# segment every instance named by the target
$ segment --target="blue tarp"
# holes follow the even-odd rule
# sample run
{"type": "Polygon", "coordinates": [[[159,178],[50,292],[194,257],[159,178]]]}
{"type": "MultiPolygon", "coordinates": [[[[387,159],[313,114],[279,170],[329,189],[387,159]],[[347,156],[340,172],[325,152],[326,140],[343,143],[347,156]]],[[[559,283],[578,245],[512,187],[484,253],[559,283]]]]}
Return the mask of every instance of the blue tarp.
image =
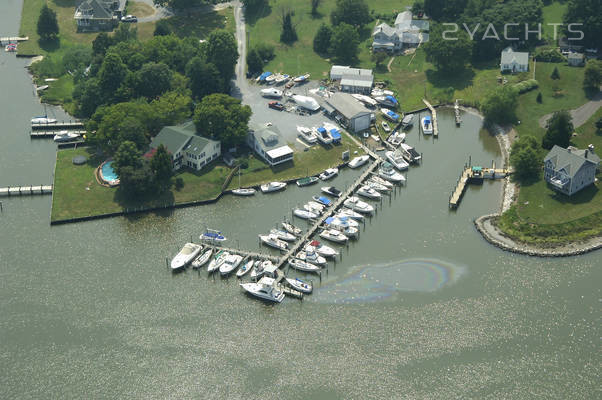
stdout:
{"type": "Polygon", "coordinates": [[[323,127],[320,127],[316,130],[320,133],[325,133],[326,131],[327,130],[323,127]]]}
{"type": "Polygon", "coordinates": [[[425,116],[424,118],[425,122],[426,122],[430,123],[431,119],[431,117],[429,116],[425,116]]]}
{"type": "Polygon", "coordinates": [[[331,200],[325,197],[321,196],[319,197],[319,201],[326,204],[327,205],[329,205],[331,202],[331,200]]]}
{"type": "Polygon", "coordinates": [[[334,219],[333,217],[328,217],[327,219],[326,217],[325,223],[327,224],[331,224],[334,219]]]}
{"type": "Polygon", "coordinates": [[[387,94],[386,99],[390,101],[391,103],[396,104],[398,103],[395,97],[391,96],[392,95],[388,95],[387,94]]]}
{"type": "Polygon", "coordinates": [[[387,115],[391,118],[397,121],[399,119],[399,115],[391,111],[387,112],[387,115]]]}
{"type": "Polygon", "coordinates": [[[272,75],[272,73],[268,71],[265,72],[260,75],[260,81],[264,81],[268,76],[272,75]]]}
{"type": "Polygon", "coordinates": [[[334,141],[339,141],[341,140],[341,136],[338,130],[336,129],[332,129],[330,130],[331,136],[332,136],[334,141]]]}

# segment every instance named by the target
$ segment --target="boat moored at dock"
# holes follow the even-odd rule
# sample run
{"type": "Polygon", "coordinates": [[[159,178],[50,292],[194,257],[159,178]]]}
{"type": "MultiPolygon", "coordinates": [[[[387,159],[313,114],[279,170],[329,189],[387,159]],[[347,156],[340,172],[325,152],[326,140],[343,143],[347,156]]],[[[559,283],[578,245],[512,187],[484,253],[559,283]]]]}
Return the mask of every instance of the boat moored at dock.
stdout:
{"type": "Polygon", "coordinates": [[[434,134],[433,133],[433,125],[431,119],[431,117],[427,115],[428,116],[423,117],[421,121],[421,125],[423,134],[428,135],[434,134]]]}
{"type": "Polygon", "coordinates": [[[367,155],[361,155],[363,156],[354,157],[347,165],[351,168],[353,169],[358,168],[366,164],[370,159],[371,158],[367,155]]]}
{"type": "Polygon", "coordinates": [[[319,180],[319,178],[314,176],[310,176],[303,178],[299,179],[296,181],[296,185],[300,187],[308,186],[317,183],[319,180]]]}
{"type": "Polygon", "coordinates": [[[302,234],[302,230],[299,228],[290,223],[286,222],[281,222],[282,227],[289,233],[297,236],[302,234]]]}
{"type": "Polygon", "coordinates": [[[299,218],[304,219],[314,219],[318,217],[319,216],[315,213],[302,209],[295,209],[293,212],[294,215],[299,218]]]}
{"type": "Polygon", "coordinates": [[[372,214],[374,211],[374,207],[371,205],[362,201],[358,197],[352,196],[345,200],[343,204],[347,207],[354,211],[365,214],[372,214]]]}
{"type": "Polygon", "coordinates": [[[342,194],[342,192],[334,187],[335,186],[330,186],[326,187],[322,187],[321,190],[322,192],[337,198],[341,196],[342,194]]]}
{"type": "Polygon", "coordinates": [[[319,178],[324,181],[334,178],[339,172],[338,168],[329,168],[319,175],[319,178]]]}
{"type": "Polygon", "coordinates": [[[407,170],[409,167],[409,163],[405,160],[401,151],[395,150],[397,151],[386,151],[385,155],[388,161],[397,169],[403,171],[403,170],[407,170]]]}
{"type": "Polygon", "coordinates": [[[263,277],[257,283],[253,282],[241,283],[240,286],[248,293],[254,296],[262,299],[279,303],[283,301],[285,295],[283,291],[277,288],[276,281],[272,278],[267,277],[263,277]]]}
{"type": "Polygon", "coordinates": [[[279,191],[285,189],[287,184],[283,182],[269,182],[271,183],[264,184],[260,186],[262,193],[269,193],[279,191]]]}
{"type": "Polygon", "coordinates": [[[202,246],[198,244],[192,243],[186,243],[180,251],[172,260],[170,265],[172,270],[176,270],[184,267],[187,265],[198,255],[202,248],[202,246]]]}
{"type": "Polygon", "coordinates": [[[338,243],[345,243],[348,241],[348,237],[338,230],[334,229],[326,229],[321,232],[320,232],[319,236],[323,238],[324,239],[338,243]]]}
{"type": "Polygon", "coordinates": [[[238,278],[242,277],[251,271],[255,262],[253,259],[250,259],[240,267],[237,272],[236,275],[238,278]]]}
{"type": "Polygon", "coordinates": [[[323,244],[317,240],[313,240],[304,247],[304,251],[316,252],[319,256],[332,258],[338,256],[339,254],[335,249],[327,245],[323,244]]]}
{"type": "Polygon", "coordinates": [[[263,243],[268,246],[281,250],[285,250],[288,248],[288,244],[284,241],[279,239],[276,235],[272,234],[268,234],[270,235],[258,235],[262,243],[263,243]]]}
{"type": "Polygon", "coordinates": [[[380,200],[383,196],[377,191],[373,188],[367,185],[364,185],[357,190],[357,194],[369,199],[374,200],[380,200]]]}
{"type": "Polygon", "coordinates": [[[406,180],[404,176],[400,173],[396,171],[390,163],[385,162],[378,171],[378,175],[383,178],[391,182],[398,183],[404,183],[406,180]]]}
{"type": "Polygon", "coordinates": [[[198,256],[193,260],[191,266],[195,269],[201,268],[202,266],[208,262],[211,257],[213,253],[213,249],[208,249],[202,254],[198,256]]]}
{"type": "Polygon", "coordinates": [[[215,272],[213,271],[218,270],[221,265],[229,255],[229,253],[225,251],[219,251],[214,257],[209,264],[206,270],[210,273],[215,272]]]}
{"type": "Polygon", "coordinates": [[[291,242],[295,241],[298,238],[292,234],[288,232],[282,230],[276,229],[271,229],[270,232],[271,235],[275,235],[278,239],[286,241],[291,242]]]}
{"type": "Polygon", "coordinates": [[[234,254],[230,254],[219,267],[220,275],[222,276],[226,276],[233,272],[239,265],[243,258],[242,256],[234,254]]]}
{"type": "Polygon", "coordinates": [[[403,157],[410,163],[416,163],[420,161],[422,156],[411,146],[405,143],[401,143],[399,148],[402,153],[403,157]]]}

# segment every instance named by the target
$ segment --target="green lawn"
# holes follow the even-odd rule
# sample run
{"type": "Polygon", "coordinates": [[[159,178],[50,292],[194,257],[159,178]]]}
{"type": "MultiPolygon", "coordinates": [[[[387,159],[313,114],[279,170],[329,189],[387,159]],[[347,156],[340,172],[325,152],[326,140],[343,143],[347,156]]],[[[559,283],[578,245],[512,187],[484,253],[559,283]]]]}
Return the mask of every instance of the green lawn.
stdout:
{"type": "MultiPolygon", "coordinates": [[[[567,8],[567,4],[556,1],[543,7],[543,38],[547,40],[551,44],[557,43],[553,41],[554,35],[554,27],[547,24],[554,23],[562,23],[564,14],[567,8]]],[[[557,27],[557,35],[556,39],[560,38],[560,32],[563,27],[557,27]]]]}
{"type": "Polygon", "coordinates": [[[222,165],[212,164],[202,171],[195,173],[188,171],[181,172],[177,176],[183,178],[185,185],[179,192],[174,189],[158,198],[130,200],[123,199],[118,189],[101,186],[95,181],[94,170],[103,160],[89,154],[87,149],[58,150],[56,164],[52,210],[52,221],[118,212],[128,209],[144,207],[150,207],[210,199],[214,198],[221,192],[221,188],[230,169],[222,165]],[[72,163],[72,158],[77,155],[84,155],[89,157],[89,162],[82,166],[77,166],[72,163]]]}
{"type": "Polygon", "coordinates": [[[148,4],[133,0],[131,0],[127,3],[125,15],[133,15],[137,17],[137,18],[141,18],[149,16],[154,14],[154,9],[148,4]]]}
{"type": "MultiPolygon", "coordinates": [[[[330,167],[338,165],[342,162],[341,156],[343,151],[350,150],[352,158],[354,155],[354,151],[358,151],[358,155],[364,152],[350,139],[346,135],[342,135],[342,141],[341,145],[331,146],[324,146],[317,144],[313,146],[307,151],[298,151],[294,153],[294,160],[271,168],[264,162],[252,154],[249,159],[249,168],[241,170],[241,187],[256,186],[268,182],[278,180],[288,180],[303,177],[309,175],[315,175],[330,167]]],[[[238,188],[238,179],[236,178],[230,182],[229,189],[238,188]]]]}

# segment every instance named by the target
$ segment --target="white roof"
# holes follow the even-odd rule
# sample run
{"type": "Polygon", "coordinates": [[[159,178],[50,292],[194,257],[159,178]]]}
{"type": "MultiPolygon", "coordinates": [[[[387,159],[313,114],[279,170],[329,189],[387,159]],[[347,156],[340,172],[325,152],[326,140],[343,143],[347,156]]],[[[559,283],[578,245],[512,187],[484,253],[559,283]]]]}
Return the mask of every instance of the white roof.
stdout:
{"type": "Polygon", "coordinates": [[[285,145],[269,151],[267,153],[271,158],[275,158],[287,155],[293,153],[293,151],[289,146],[285,145]]]}

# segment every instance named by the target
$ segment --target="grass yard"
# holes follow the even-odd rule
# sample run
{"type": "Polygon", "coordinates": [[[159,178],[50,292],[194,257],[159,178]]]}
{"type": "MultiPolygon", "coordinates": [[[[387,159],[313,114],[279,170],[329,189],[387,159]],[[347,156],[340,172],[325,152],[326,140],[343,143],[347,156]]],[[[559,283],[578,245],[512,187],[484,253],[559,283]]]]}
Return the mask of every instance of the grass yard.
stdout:
{"type": "MultiPolygon", "coordinates": [[[[41,93],[41,98],[42,102],[57,105],[61,104],[67,112],[72,115],[75,113],[75,106],[72,95],[74,87],[73,79],[70,75],[66,74],[59,78],[59,80],[48,84],[49,84],[49,88],[41,93]]],[[[42,81],[37,83],[40,84],[46,84],[42,81]]]]}
{"type": "Polygon", "coordinates": [[[154,14],[154,8],[149,5],[145,3],[140,2],[133,0],[129,0],[127,5],[125,15],[133,15],[139,18],[150,16],[154,14]]]}
{"type": "MultiPolygon", "coordinates": [[[[543,7],[543,38],[547,40],[551,44],[555,44],[554,37],[554,27],[547,25],[553,23],[562,23],[564,14],[567,8],[567,4],[556,1],[543,7]]],[[[557,35],[556,39],[559,39],[562,27],[557,27],[557,35]]]]}
{"type": "MultiPolygon", "coordinates": [[[[254,154],[249,157],[249,168],[241,170],[241,187],[255,186],[272,181],[279,181],[295,179],[309,175],[316,175],[328,168],[338,165],[342,162],[341,153],[346,150],[350,150],[350,156],[354,157],[354,151],[358,151],[358,155],[364,152],[353,141],[343,134],[341,145],[326,147],[319,144],[314,145],[307,151],[298,151],[294,153],[294,161],[286,163],[270,168],[268,164],[257,158],[254,154]]],[[[235,177],[231,182],[228,189],[238,188],[238,179],[235,177]]]]}
{"type": "Polygon", "coordinates": [[[178,191],[174,189],[158,198],[149,199],[143,198],[136,201],[128,200],[122,198],[118,189],[101,186],[95,181],[94,170],[103,160],[88,153],[88,148],[57,151],[52,210],[52,221],[111,213],[120,212],[128,208],[161,206],[168,204],[213,199],[221,192],[221,188],[230,169],[218,164],[212,164],[198,174],[187,170],[176,175],[184,180],[184,187],[178,191]],[[89,162],[82,166],[75,166],[71,160],[77,155],[84,155],[89,157],[89,162]]]}

